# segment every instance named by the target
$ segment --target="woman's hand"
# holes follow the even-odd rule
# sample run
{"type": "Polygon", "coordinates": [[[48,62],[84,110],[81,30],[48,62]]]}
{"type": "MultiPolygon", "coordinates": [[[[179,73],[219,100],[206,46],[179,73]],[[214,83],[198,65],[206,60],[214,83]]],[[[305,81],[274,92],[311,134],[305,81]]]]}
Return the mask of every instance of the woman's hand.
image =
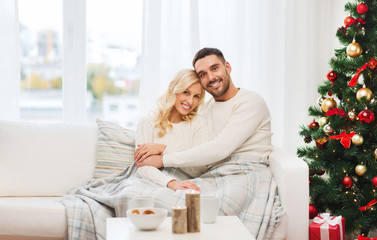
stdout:
{"type": "Polygon", "coordinates": [[[158,155],[162,154],[165,150],[167,146],[163,144],[148,143],[144,144],[138,145],[138,147],[134,153],[134,160],[137,161],[142,161],[146,158],[152,155],[158,155]]]}
{"type": "Polygon", "coordinates": [[[179,189],[184,190],[188,189],[192,189],[198,191],[200,191],[200,188],[194,183],[189,180],[182,181],[178,181],[174,179],[175,180],[170,181],[167,185],[167,187],[175,191],[179,189]]]}

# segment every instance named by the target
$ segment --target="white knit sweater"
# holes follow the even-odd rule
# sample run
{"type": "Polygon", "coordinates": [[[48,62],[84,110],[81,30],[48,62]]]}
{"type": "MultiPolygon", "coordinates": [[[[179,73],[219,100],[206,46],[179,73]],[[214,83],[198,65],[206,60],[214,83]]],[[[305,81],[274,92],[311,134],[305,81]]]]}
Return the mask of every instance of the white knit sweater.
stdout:
{"type": "Polygon", "coordinates": [[[203,115],[207,120],[209,135],[211,140],[203,144],[187,150],[178,152],[164,154],[163,159],[163,163],[165,167],[190,167],[214,164],[224,159],[229,156],[242,156],[246,157],[250,156],[267,157],[270,153],[272,149],[271,138],[271,117],[267,106],[263,98],[253,91],[249,91],[241,88],[234,97],[227,101],[221,102],[217,102],[212,99],[207,102],[203,115]]]}
{"type": "MultiPolygon", "coordinates": [[[[158,135],[158,129],[155,128],[151,119],[147,117],[141,119],[138,124],[136,134],[136,146],[143,143],[158,143],[168,145],[163,154],[183,151],[208,141],[208,129],[205,121],[201,116],[197,115],[191,122],[183,121],[177,124],[173,124],[173,128],[168,130],[165,136],[160,138],[158,135]]],[[[159,169],[149,166],[139,167],[137,171],[138,176],[149,181],[151,181],[161,186],[166,187],[169,182],[175,178],[162,173],[159,169]]],[[[208,166],[202,166],[200,167],[185,167],[179,168],[192,178],[199,177],[208,166]]]]}

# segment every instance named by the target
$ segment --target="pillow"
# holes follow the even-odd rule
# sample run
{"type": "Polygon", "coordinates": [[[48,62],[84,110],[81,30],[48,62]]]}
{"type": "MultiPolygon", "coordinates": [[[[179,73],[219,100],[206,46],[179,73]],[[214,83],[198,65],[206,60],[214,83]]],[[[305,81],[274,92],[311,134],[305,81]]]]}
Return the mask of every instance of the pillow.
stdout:
{"type": "Polygon", "coordinates": [[[96,120],[99,133],[97,144],[97,150],[96,154],[97,160],[94,173],[94,178],[100,178],[115,174],[119,174],[125,170],[133,161],[133,156],[135,148],[135,132],[131,130],[126,129],[119,125],[114,123],[98,119],[96,120]]]}

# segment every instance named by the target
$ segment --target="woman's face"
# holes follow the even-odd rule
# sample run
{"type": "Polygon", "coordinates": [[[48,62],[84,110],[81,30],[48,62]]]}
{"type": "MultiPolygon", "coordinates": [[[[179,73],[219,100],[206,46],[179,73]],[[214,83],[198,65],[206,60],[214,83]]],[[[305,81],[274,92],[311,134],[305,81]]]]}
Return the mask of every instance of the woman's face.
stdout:
{"type": "Polygon", "coordinates": [[[195,83],[191,85],[184,91],[184,92],[176,94],[176,99],[175,104],[174,106],[177,112],[181,115],[187,115],[194,109],[198,106],[203,90],[203,89],[200,83],[195,83]]]}

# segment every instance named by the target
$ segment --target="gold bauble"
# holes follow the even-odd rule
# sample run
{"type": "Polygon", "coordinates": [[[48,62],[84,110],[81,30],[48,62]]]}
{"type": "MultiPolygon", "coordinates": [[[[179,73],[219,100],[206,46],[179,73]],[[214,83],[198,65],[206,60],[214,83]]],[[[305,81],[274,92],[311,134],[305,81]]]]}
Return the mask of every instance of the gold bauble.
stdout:
{"type": "Polygon", "coordinates": [[[361,55],[362,53],[362,48],[359,44],[354,41],[348,45],[346,51],[347,55],[352,58],[355,58],[361,55]]]}
{"type": "Polygon", "coordinates": [[[362,143],[363,145],[363,141],[364,141],[362,136],[359,134],[355,134],[352,138],[352,143],[357,146],[361,145],[362,143]]]}
{"type": "Polygon", "coordinates": [[[357,91],[356,96],[356,97],[358,100],[359,101],[363,100],[364,101],[367,103],[371,100],[373,95],[371,90],[370,89],[365,87],[365,85],[357,91]]]}
{"type": "Polygon", "coordinates": [[[355,168],[356,175],[357,173],[359,176],[363,176],[366,172],[367,171],[367,167],[366,166],[362,164],[358,164],[355,168]]]}
{"type": "Polygon", "coordinates": [[[374,151],[374,156],[376,160],[377,158],[377,147],[374,151]]]}
{"type": "Polygon", "coordinates": [[[318,122],[320,127],[323,127],[326,123],[327,125],[328,120],[327,117],[321,117],[318,122]]]}
{"type": "Polygon", "coordinates": [[[321,108],[324,112],[326,112],[331,108],[336,108],[337,106],[337,105],[336,101],[332,98],[328,98],[324,99],[322,103],[321,108]]]}

